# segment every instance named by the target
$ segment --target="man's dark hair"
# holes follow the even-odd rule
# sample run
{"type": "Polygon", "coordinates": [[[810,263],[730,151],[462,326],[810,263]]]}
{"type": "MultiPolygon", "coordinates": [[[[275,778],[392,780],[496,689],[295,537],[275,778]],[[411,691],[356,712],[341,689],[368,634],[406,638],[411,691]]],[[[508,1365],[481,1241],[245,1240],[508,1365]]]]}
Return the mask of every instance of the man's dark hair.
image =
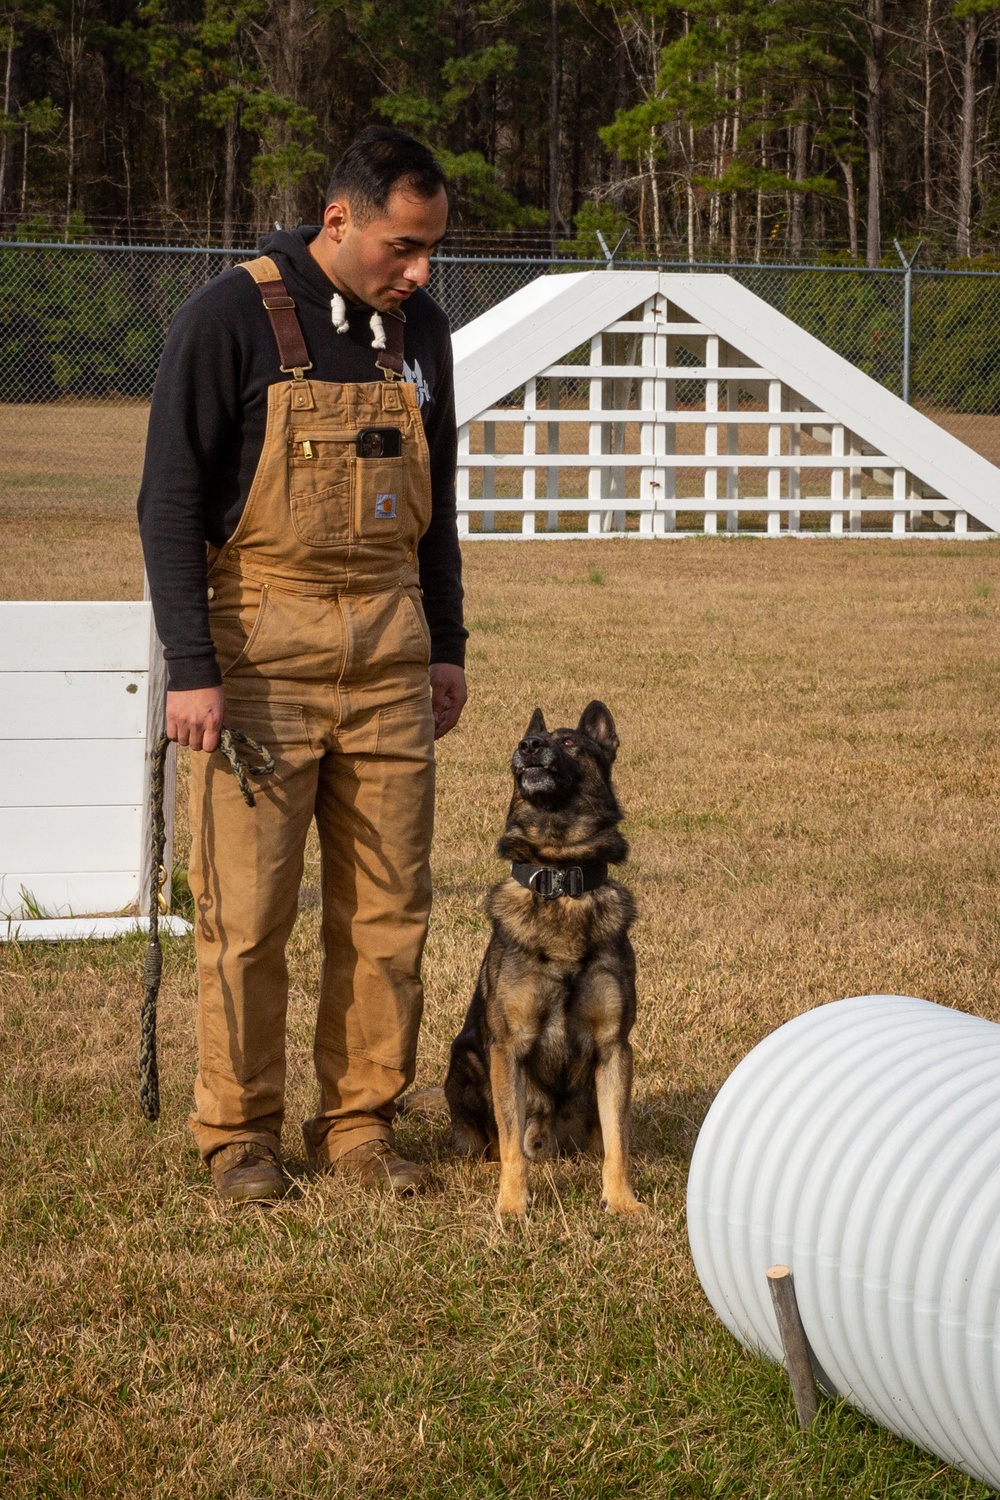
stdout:
{"type": "Polygon", "coordinates": [[[343,196],[350,202],[353,217],[362,224],[384,212],[393,189],[401,187],[421,198],[430,199],[447,186],[444,171],[428,148],[405,131],[395,127],[377,125],[366,128],[349,146],[335,167],[327,192],[326,203],[343,196]]]}

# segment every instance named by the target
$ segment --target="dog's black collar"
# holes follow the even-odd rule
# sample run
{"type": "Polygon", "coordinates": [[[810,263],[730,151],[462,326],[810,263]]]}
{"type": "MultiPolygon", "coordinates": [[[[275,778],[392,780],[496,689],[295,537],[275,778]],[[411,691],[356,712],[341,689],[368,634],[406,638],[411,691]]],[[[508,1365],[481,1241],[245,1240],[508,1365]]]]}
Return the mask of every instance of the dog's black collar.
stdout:
{"type": "Polygon", "coordinates": [[[563,866],[539,865],[528,862],[516,862],[511,864],[511,874],[514,879],[544,900],[555,899],[564,896],[578,897],[607,883],[608,877],[608,863],[593,861],[563,866]]]}

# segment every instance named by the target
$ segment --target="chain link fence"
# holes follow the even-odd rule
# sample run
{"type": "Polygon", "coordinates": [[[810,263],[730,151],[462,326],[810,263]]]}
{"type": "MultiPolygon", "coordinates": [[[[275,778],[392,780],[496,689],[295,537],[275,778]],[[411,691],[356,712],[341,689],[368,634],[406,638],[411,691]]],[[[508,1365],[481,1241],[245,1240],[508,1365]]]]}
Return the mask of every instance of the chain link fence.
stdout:
{"type": "MultiPolygon", "coordinates": [[[[138,479],[147,406],[170,317],[191,291],[253,252],[0,242],[0,499],[58,499],[117,494],[131,502],[138,479]],[[58,457],[41,464],[31,456],[43,435],[65,430],[58,457]]],[[[904,368],[909,367],[910,399],[996,461],[1000,461],[1000,394],[1000,274],[927,271],[912,272],[909,350],[904,337],[907,275],[903,270],[805,266],[651,264],[627,261],[622,269],[726,271],[895,393],[904,393],[904,368]]],[[[543,273],[595,269],[596,262],[443,256],[433,264],[431,289],[458,328],[543,273]]]]}
{"type": "MultiPolygon", "coordinates": [[[[896,394],[904,395],[906,273],[902,270],[836,266],[719,265],[623,261],[621,269],[727,273],[896,394]]],[[[909,398],[920,407],[958,413],[1000,415],[1000,340],[991,335],[1000,318],[1000,273],[912,271],[909,398]]],[[[597,262],[465,259],[441,260],[433,266],[431,289],[458,328],[545,272],[595,269],[597,262]]]]}
{"type": "MultiPolygon", "coordinates": [[[[188,294],[251,252],[9,243],[0,244],[0,403],[46,402],[62,398],[148,401],[169,320],[188,294]]],[[[897,394],[903,390],[905,272],[854,267],[722,266],[626,262],[623,269],[725,271],[897,394]]],[[[990,334],[1000,323],[1000,273],[913,271],[910,399],[920,405],[971,413],[1000,414],[1000,345],[990,334]]],[[[595,269],[595,261],[442,257],[433,264],[431,290],[449,314],[453,327],[460,327],[545,272],[595,269]]]]}

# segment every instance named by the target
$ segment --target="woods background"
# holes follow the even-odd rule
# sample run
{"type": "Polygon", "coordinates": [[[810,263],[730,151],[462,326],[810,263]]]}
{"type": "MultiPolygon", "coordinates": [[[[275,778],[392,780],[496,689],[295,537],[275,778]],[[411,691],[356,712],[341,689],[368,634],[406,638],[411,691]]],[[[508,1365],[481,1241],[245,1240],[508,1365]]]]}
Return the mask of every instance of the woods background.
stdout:
{"type": "Polygon", "coordinates": [[[246,245],[263,226],[317,218],[330,165],[354,133],[375,118],[413,129],[439,151],[454,181],[454,245],[596,252],[598,228],[638,256],[723,260],[852,258],[871,265],[923,240],[923,264],[993,264],[1000,214],[998,91],[1000,84],[1000,5],[981,0],[657,0],[643,5],[585,0],[0,0],[0,229],[6,237],[246,245]]]}

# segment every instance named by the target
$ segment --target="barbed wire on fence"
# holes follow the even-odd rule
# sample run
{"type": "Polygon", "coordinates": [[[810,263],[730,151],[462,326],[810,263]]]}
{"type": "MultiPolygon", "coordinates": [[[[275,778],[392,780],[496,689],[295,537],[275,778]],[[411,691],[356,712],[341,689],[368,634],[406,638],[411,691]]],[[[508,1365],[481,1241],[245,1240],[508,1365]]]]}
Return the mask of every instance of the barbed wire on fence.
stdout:
{"type": "MultiPolygon", "coordinates": [[[[62,400],[149,401],[169,322],[183,301],[211,278],[254,252],[244,249],[31,243],[0,241],[0,403],[36,403],[62,400]]],[[[630,261],[622,268],[726,272],[898,395],[903,390],[905,276],[902,269],[837,266],[721,265],[630,261]]],[[[1000,351],[991,333],[1000,323],[1000,273],[914,270],[910,357],[911,399],[922,406],[977,413],[1000,413],[1000,351]]],[[[430,289],[458,329],[543,273],[594,269],[604,261],[467,256],[440,256],[432,265],[430,289]]]]}

